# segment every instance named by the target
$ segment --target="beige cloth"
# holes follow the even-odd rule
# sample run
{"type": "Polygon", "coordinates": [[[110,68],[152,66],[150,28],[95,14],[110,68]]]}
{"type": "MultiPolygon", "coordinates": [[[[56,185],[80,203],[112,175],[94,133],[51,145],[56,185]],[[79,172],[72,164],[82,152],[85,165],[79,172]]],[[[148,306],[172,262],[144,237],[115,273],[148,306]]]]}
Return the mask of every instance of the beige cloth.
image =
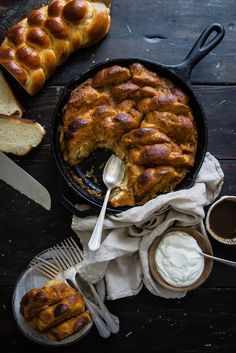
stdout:
{"type": "Polygon", "coordinates": [[[178,294],[164,289],[153,280],[149,272],[148,257],[148,250],[154,239],[162,233],[168,228],[174,225],[179,226],[198,226],[203,224],[202,220],[205,216],[204,207],[210,204],[220,193],[223,182],[224,175],[219,163],[214,156],[207,152],[205,159],[196,179],[195,184],[189,189],[181,190],[161,195],[151,200],[144,205],[132,208],[116,215],[108,215],[105,220],[104,224],[103,239],[101,246],[96,252],[91,252],[87,245],[96,222],[97,217],[93,216],[82,218],[73,216],[72,223],[72,228],[79,237],[84,249],[85,258],[82,264],[80,272],[83,277],[95,283],[104,276],[107,290],[107,299],[115,299],[138,294],[143,284],[155,295],[167,298],[174,298],[183,296],[185,293],[178,294]]]}

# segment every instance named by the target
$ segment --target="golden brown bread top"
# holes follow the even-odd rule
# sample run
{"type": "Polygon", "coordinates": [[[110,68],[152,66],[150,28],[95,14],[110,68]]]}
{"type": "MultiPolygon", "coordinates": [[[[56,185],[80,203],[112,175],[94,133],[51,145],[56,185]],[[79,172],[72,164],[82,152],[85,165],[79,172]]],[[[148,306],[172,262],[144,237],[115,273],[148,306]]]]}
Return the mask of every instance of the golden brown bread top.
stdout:
{"type": "Polygon", "coordinates": [[[88,311],[86,311],[84,299],[81,294],[63,282],[56,280],[51,280],[46,282],[42,288],[34,288],[27,292],[23,297],[20,304],[20,312],[30,325],[36,330],[47,336],[51,339],[60,341],[76,333],[92,321],[92,319],[88,311]]]}
{"type": "Polygon", "coordinates": [[[22,299],[20,305],[20,311],[26,320],[29,320],[35,317],[40,311],[45,309],[49,306],[62,300],[63,299],[76,293],[75,290],[70,287],[61,281],[51,280],[46,283],[43,288],[34,288],[25,294],[22,299]]]}
{"type": "MultiPolygon", "coordinates": [[[[172,166],[168,165],[166,166],[162,166],[154,168],[149,168],[144,170],[144,172],[139,175],[134,185],[134,193],[137,201],[141,200],[148,201],[149,194],[151,189],[153,194],[159,193],[159,190],[162,190],[162,192],[169,191],[169,185],[174,185],[178,182],[181,175],[180,171],[177,172],[172,166]]],[[[182,175],[185,174],[183,170],[182,175]]]]}
{"type": "Polygon", "coordinates": [[[125,161],[126,170],[124,178],[121,184],[113,190],[110,199],[110,204],[115,207],[120,206],[142,204],[159,194],[173,190],[193,165],[197,146],[197,129],[187,95],[178,87],[168,80],[149,70],[139,63],[134,63],[127,67],[116,65],[102,69],[71,92],[68,102],[64,108],[60,139],[62,153],[66,162],[73,167],[97,148],[105,147],[111,150],[125,161]]]}
{"type": "Polygon", "coordinates": [[[55,327],[45,331],[45,333],[50,339],[58,341],[61,341],[74,334],[78,332],[92,321],[91,315],[90,315],[89,311],[86,311],[81,314],[71,318],[62,323],[55,327]]]}
{"type": "Polygon", "coordinates": [[[63,299],[58,303],[51,305],[44,310],[40,311],[39,315],[31,320],[30,324],[36,329],[41,332],[48,328],[56,326],[62,322],[74,316],[82,313],[85,309],[85,305],[83,297],[78,292],[74,294],[67,297],[63,299]]]}
{"type": "Polygon", "coordinates": [[[50,4],[39,9],[34,10],[24,19],[9,29],[7,36],[4,40],[0,47],[0,62],[16,79],[26,90],[29,94],[33,95],[39,91],[43,86],[45,82],[55,71],[56,67],[64,63],[70,54],[80,48],[89,46],[94,44],[101,40],[108,32],[110,28],[110,1],[102,0],[52,0],[50,4]]]}

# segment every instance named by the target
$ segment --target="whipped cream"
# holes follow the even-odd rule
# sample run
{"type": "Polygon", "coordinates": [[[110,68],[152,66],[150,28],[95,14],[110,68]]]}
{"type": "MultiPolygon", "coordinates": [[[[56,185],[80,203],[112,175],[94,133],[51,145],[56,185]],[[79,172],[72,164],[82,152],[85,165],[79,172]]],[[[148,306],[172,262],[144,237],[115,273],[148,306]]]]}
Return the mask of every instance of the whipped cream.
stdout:
{"type": "Polygon", "coordinates": [[[179,231],[173,231],[164,236],[160,242],[157,248],[155,255],[155,260],[158,272],[165,281],[170,284],[176,287],[183,287],[188,286],[196,282],[202,273],[204,268],[204,257],[199,253],[201,250],[196,240],[190,235],[186,233],[179,231]]]}

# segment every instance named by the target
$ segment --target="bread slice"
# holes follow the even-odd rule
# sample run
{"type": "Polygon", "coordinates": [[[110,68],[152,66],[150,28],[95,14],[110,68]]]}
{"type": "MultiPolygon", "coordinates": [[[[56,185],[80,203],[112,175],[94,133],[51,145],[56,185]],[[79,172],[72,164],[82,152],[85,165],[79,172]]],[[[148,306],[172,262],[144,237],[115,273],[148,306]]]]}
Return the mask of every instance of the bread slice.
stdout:
{"type": "Polygon", "coordinates": [[[1,71],[0,72],[0,114],[9,115],[13,115],[21,117],[23,113],[23,110],[20,104],[17,100],[12,91],[11,87],[10,87],[1,71]]]}
{"type": "Polygon", "coordinates": [[[28,119],[24,119],[19,117],[8,116],[4,115],[0,115],[0,150],[7,153],[12,153],[19,156],[22,156],[29,152],[32,148],[37,147],[42,140],[46,132],[44,128],[38,123],[28,119]]]}

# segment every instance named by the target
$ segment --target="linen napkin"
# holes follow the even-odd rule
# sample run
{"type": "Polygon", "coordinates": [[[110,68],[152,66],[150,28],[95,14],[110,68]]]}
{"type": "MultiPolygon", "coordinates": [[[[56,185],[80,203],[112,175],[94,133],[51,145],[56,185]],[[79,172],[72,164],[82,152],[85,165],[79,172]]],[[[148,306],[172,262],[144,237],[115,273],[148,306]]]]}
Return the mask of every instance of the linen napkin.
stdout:
{"type": "Polygon", "coordinates": [[[154,239],[170,227],[175,226],[189,226],[202,227],[202,231],[204,232],[202,219],[203,220],[205,216],[204,207],[210,204],[220,193],[223,182],[224,175],[219,163],[216,158],[207,151],[204,161],[194,184],[191,188],[168,193],[161,195],[141,206],[134,207],[116,215],[108,214],[105,219],[102,241],[100,248],[95,252],[88,250],[88,243],[97,219],[97,216],[89,216],[84,218],[80,218],[74,215],[72,219],[72,228],[78,236],[83,247],[85,256],[80,268],[80,273],[82,277],[94,283],[103,278],[105,279],[107,292],[107,299],[112,300],[137,294],[144,284],[149,291],[155,295],[167,298],[175,298],[184,296],[186,293],[174,293],[163,288],[153,280],[149,270],[148,257],[148,250],[154,239]]]}

